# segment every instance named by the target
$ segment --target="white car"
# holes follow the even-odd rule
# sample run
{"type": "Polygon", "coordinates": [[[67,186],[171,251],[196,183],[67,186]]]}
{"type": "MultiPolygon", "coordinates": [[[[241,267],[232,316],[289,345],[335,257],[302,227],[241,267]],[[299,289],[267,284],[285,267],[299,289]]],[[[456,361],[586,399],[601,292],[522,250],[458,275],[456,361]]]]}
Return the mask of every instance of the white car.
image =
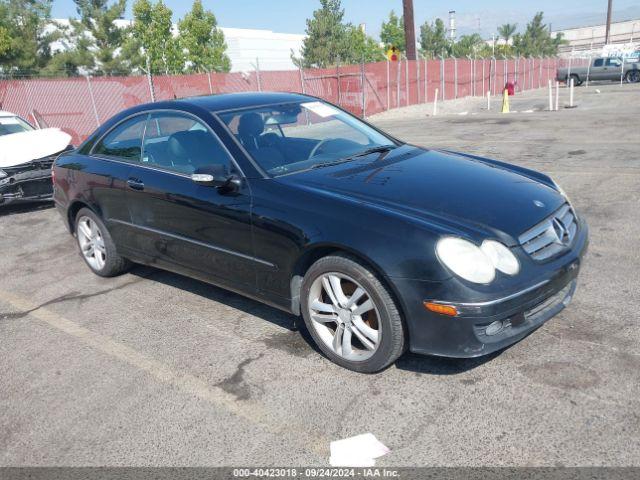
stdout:
{"type": "Polygon", "coordinates": [[[52,195],[51,168],[53,162],[61,152],[70,149],[71,136],[57,128],[51,128],[37,129],[24,119],[10,112],[0,111],[0,206],[19,201],[33,201],[50,200],[52,195]]]}

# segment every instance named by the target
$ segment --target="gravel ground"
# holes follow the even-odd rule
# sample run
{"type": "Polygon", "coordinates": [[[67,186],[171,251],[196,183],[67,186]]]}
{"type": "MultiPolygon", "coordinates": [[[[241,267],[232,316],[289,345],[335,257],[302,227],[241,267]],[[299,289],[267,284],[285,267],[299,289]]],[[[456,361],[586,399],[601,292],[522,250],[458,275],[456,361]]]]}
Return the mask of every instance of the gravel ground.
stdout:
{"type": "Polygon", "coordinates": [[[117,279],[102,279],[88,272],[55,210],[47,207],[3,208],[0,217],[0,465],[200,465],[328,465],[330,441],[372,431],[392,452],[377,461],[378,466],[475,466],[640,465],[640,338],[638,307],[640,300],[640,130],[636,127],[640,86],[607,85],[576,89],[577,108],[545,113],[547,95],[544,89],[512,98],[512,110],[542,110],[504,115],[483,111],[483,99],[465,100],[445,106],[440,117],[429,117],[430,105],[373,116],[371,121],[401,138],[420,145],[455,149],[494,157],[550,173],[563,186],[591,227],[591,245],[573,304],[533,334],[502,353],[475,360],[452,360],[406,355],[380,375],[360,375],[342,369],[321,357],[293,327],[293,317],[242,297],[181,276],[141,267],[117,279]]]}

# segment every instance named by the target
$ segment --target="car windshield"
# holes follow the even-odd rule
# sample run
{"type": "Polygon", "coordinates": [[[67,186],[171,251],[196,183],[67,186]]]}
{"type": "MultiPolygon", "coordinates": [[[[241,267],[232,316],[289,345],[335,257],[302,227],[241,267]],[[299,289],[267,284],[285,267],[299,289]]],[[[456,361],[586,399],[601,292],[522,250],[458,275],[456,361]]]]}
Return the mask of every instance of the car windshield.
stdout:
{"type": "Polygon", "coordinates": [[[326,103],[319,101],[307,101],[224,113],[219,115],[223,121],[257,163],[272,176],[279,176],[348,161],[371,152],[385,151],[396,147],[396,143],[389,138],[352,116],[326,103]]]}
{"type": "Polygon", "coordinates": [[[25,121],[19,117],[15,116],[7,116],[5,117],[0,117],[0,136],[1,136],[33,130],[33,127],[25,121]]]}

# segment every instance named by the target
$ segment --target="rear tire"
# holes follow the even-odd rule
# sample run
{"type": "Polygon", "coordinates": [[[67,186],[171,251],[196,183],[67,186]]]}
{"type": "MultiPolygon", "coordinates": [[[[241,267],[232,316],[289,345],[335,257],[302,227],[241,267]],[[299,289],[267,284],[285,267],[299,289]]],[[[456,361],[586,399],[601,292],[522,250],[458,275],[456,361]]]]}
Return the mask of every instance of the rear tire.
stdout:
{"type": "Polygon", "coordinates": [[[125,272],[130,268],[131,264],[128,260],[117,254],[115,245],[106,227],[99,217],[92,211],[87,208],[81,208],[76,216],[74,231],[81,255],[85,262],[94,273],[102,277],[111,277],[119,275],[125,272]]]}
{"type": "Polygon", "coordinates": [[[330,360],[343,367],[357,372],[368,373],[377,372],[389,366],[405,351],[405,330],[400,312],[391,292],[372,270],[356,259],[347,255],[336,254],[319,259],[309,268],[303,280],[301,290],[301,311],[307,328],[319,348],[330,360]]]}
{"type": "Polygon", "coordinates": [[[640,70],[629,70],[625,76],[627,83],[636,83],[640,82],[640,70]]]}

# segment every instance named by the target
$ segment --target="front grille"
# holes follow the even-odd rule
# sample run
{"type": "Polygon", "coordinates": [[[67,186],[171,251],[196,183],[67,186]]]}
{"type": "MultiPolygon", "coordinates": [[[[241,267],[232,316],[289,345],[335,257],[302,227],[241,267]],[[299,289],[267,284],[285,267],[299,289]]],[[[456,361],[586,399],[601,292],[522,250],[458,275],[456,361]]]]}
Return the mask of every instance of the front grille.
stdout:
{"type": "Polygon", "coordinates": [[[519,241],[524,250],[535,260],[542,261],[552,257],[570,248],[576,235],[578,226],[575,215],[569,204],[566,203],[555,212],[555,213],[524,233],[519,237],[519,241]]]}

